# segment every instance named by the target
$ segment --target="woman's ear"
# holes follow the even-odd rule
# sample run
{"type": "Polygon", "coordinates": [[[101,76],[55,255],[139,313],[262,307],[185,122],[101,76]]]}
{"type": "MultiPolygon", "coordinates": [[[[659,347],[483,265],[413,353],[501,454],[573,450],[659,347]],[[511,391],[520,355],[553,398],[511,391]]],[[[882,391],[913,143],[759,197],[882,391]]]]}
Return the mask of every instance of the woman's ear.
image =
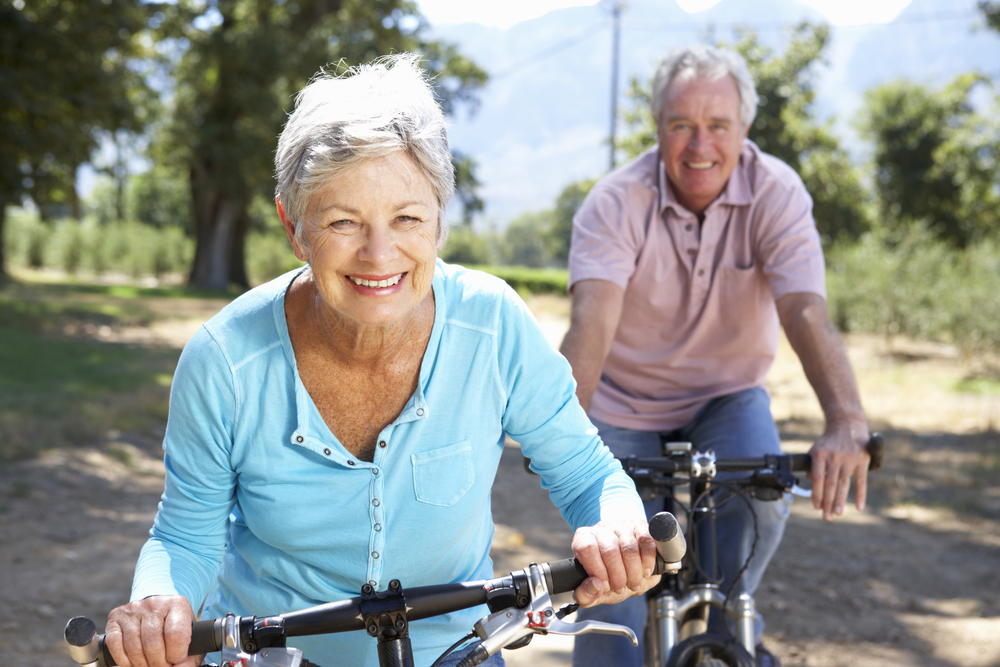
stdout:
{"type": "Polygon", "coordinates": [[[308,262],[309,258],[301,246],[296,234],[295,224],[288,217],[280,200],[280,196],[275,196],[276,207],[279,217],[286,232],[287,237],[291,245],[296,258],[304,262],[308,262]]]}

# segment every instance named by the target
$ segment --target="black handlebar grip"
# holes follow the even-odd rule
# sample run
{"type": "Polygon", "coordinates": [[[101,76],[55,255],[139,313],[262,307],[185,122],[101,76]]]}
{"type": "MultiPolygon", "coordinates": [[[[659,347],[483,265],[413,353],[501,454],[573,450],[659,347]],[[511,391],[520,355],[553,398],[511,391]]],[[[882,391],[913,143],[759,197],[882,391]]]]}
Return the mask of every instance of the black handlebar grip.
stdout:
{"type": "Polygon", "coordinates": [[[789,465],[789,470],[792,472],[807,472],[811,470],[811,456],[808,454],[793,454],[788,455],[789,465]]]}
{"type": "Polygon", "coordinates": [[[682,560],[686,552],[686,541],[675,516],[668,512],[660,512],[649,521],[649,532],[657,544],[657,550],[663,560],[668,563],[673,563],[682,560]]]}
{"type": "Polygon", "coordinates": [[[218,651],[222,649],[223,636],[222,619],[212,619],[210,620],[196,621],[192,623],[192,636],[188,651],[188,655],[199,655],[218,651]]]}
{"type": "Polygon", "coordinates": [[[584,582],[589,575],[580,563],[574,558],[548,563],[548,572],[550,580],[550,593],[555,594],[565,593],[574,590],[584,582]]]}
{"type": "Polygon", "coordinates": [[[866,448],[871,457],[869,467],[869,471],[876,471],[882,467],[884,460],[884,437],[879,433],[875,432],[870,435],[866,448]]]}

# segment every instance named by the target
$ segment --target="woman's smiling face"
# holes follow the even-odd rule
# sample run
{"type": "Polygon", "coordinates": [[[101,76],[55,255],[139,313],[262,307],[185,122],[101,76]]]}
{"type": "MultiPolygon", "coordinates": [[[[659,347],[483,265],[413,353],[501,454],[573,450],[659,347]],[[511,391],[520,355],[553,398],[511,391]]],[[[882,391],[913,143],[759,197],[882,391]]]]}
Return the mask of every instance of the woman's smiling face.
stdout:
{"type": "Polygon", "coordinates": [[[395,323],[414,310],[429,293],[435,268],[440,210],[432,185],[408,154],[401,152],[385,157],[365,160],[356,167],[332,179],[312,196],[302,223],[301,235],[297,240],[279,205],[279,210],[297,257],[310,263],[317,289],[325,304],[342,316],[363,325],[378,326],[395,323]]]}

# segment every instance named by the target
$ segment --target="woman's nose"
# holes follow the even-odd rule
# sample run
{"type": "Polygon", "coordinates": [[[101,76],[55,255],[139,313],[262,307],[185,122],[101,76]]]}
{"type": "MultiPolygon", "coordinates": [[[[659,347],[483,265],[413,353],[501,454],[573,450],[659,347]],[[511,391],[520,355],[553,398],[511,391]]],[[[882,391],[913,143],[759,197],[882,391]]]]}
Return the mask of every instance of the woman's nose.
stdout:
{"type": "Polygon", "coordinates": [[[393,231],[386,226],[378,225],[369,225],[366,231],[365,242],[360,250],[360,258],[375,266],[383,266],[396,257],[398,252],[393,231]]]}

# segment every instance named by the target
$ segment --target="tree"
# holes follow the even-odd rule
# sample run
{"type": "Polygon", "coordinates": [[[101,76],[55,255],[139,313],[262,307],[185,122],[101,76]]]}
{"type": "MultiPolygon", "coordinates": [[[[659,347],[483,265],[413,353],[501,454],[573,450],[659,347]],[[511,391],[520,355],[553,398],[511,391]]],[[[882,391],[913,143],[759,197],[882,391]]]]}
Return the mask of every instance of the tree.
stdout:
{"type": "Polygon", "coordinates": [[[250,224],[249,207],[255,194],[273,192],[271,161],[277,137],[296,94],[321,67],[334,62],[338,70],[391,52],[418,51],[425,56],[424,66],[436,77],[435,84],[444,109],[451,112],[455,104],[469,102],[476,89],[485,82],[486,74],[449,45],[423,40],[420,36],[426,25],[411,0],[290,0],[280,3],[257,0],[181,0],[176,7],[173,20],[164,23],[164,35],[189,44],[175,67],[175,111],[167,134],[170,160],[185,165],[190,184],[196,251],[189,281],[192,285],[224,289],[231,285],[248,286],[244,260],[244,241],[250,224]]]}
{"type": "Polygon", "coordinates": [[[455,173],[455,193],[454,197],[462,207],[462,222],[467,227],[471,227],[473,216],[484,210],[484,202],[477,192],[481,185],[475,173],[477,164],[472,158],[456,151],[452,151],[453,162],[455,173]]]}
{"type": "Polygon", "coordinates": [[[548,266],[551,260],[551,255],[548,248],[547,239],[548,231],[552,223],[552,211],[547,210],[523,214],[509,224],[504,235],[504,257],[506,264],[538,268],[548,266]]]}
{"type": "MultiPolygon", "coordinates": [[[[762,43],[750,29],[737,30],[735,44],[725,45],[744,56],[761,100],[748,136],[763,150],[783,160],[799,173],[814,201],[813,212],[820,232],[827,243],[843,238],[856,238],[871,225],[865,205],[866,193],[859,177],[832,131],[832,119],[821,125],[814,118],[814,65],[820,62],[829,37],[829,27],[803,22],[792,29],[786,49],[781,55],[762,43]]],[[[634,157],[656,143],[656,126],[650,110],[652,82],[643,83],[633,78],[630,89],[632,108],[624,114],[625,123],[632,131],[621,143],[629,158],[634,157]]]]}
{"type": "Polygon", "coordinates": [[[882,217],[888,225],[899,228],[922,223],[937,236],[964,248],[996,225],[999,210],[997,188],[1000,172],[1000,136],[995,119],[984,118],[975,112],[969,100],[973,87],[985,80],[980,74],[962,74],[937,91],[913,82],[902,80],[880,86],[867,92],[859,124],[863,136],[874,143],[875,188],[882,217]]]}
{"type": "Polygon", "coordinates": [[[991,2],[983,0],[979,1],[978,6],[987,22],[988,26],[997,31],[1000,32],[1000,2],[991,2]]]}
{"type": "Polygon", "coordinates": [[[96,143],[95,135],[99,130],[138,129],[144,124],[142,102],[146,89],[139,75],[129,65],[142,49],[135,37],[159,5],[129,0],[77,0],[69,3],[58,0],[0,0],[0,167],[0,277],[4,274],[2,239],[5,207],[30,196],[45,216],[54,204],[65,206],[69,212],[78,215],[79,205],[74,184],[77,167],[88,159],[96,143]]]}
{"type": "Polygon", "coordinates": [[[547,232],[549,251],[552,257],[564,265],[568,260],[571,239],[573,218],[589,192],[596,183],[596,179],[588,179],[572,183],[565,187],[557,199],[555,207],[551,214],[551,222],[547,232]]]}

